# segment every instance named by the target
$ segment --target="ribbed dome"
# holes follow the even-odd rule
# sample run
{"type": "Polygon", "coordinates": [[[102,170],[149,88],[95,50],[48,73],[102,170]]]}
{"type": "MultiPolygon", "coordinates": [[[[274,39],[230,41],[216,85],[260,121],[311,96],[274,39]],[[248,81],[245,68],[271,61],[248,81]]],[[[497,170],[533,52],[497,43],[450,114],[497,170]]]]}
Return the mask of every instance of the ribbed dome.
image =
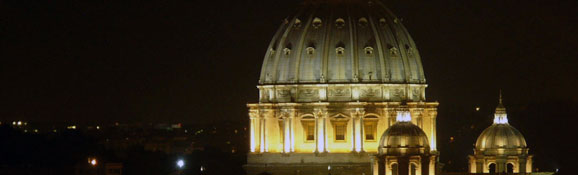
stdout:
{"type": "Polygon", "coordinates": [[[380,148],[425,148],[429,148],[428,140],[426,135],[422,129],[410,122],[397,122],[388,128],[382,135],[380,141],[380,148]]]}
{"type": "Polygon", "coordinates": [[[494,124],[484,130],[478,138],[476,142],[476,149],[481,150],[493,149],[500,148],[512,149],[517,148],[527,148],[526,142],[522,134],[516,129],[512,126],[506,123],[507,124],[494,124]]]}
{"type": "Polygon", "coordinates": [[[263,85],[274,84],[301,84],[324,83],[402,83],[425,84],[426,80],[423,71],[419,53],[413,40],[399,19],[395,16],[379,1],[359,0],[307,1],[297,14],[286,19],[276,33],[271,42],[265,56],[261,72],[259,84],[263,85]]]}

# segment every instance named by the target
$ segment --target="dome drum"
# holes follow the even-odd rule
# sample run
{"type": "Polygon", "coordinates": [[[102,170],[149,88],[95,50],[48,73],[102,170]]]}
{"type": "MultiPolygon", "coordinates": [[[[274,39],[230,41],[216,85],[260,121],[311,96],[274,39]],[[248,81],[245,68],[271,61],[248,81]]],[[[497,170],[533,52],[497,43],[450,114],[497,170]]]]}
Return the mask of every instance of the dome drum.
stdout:
{"type": "Polygon", "coordinates": [[[414,102],[425,101],[425,88],[428,86],[424,84],[289,84],[287,85],[262,85],[258,86],[260,93],[260,102],[316,102],[335,101],[339,102],[358,101],[412,101],[414,102]]]}
{"type": "Polygon", "coordinates": [[[474,152],[477,155],[505,155],[503,156],[514,155],[516,156],[521,155],[528,155],[528,153],[529,149],[525,148],[508,149],[504,148],[492,148],[490,149],[475,149],[474,152]]]}

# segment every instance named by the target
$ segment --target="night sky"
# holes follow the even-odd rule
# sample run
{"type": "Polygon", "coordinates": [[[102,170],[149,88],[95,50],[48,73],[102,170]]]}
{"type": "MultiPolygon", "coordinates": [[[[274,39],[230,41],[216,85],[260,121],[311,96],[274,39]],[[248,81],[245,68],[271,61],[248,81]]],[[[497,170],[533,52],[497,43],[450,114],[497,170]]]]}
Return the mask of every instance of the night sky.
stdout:
{"type": "MultiPolygon", "coordinates": [[[[49,1],[16,0],[0,2],[0,121],[19,120],[49,122],[163,122],[210,123],[228,121],[243,122],[247,120],[246,102],[257,102],[257,86],[259,72],[268,43],[283,19],[293,13],[301,1],[254,0],[204,1],[197,0],[153,1],[49,1]]],[[[484,1],[444,0],[434,1],[398,0],[384,0],[385,4],[403,21],[418,46],[429,86],[426,95],[429,101],[439,101],[438,130],[442,162],[456,170],[465,168],[466,155],[471,154],[472,144],[479,133],[491,123],[499,89],[503,91],[510,122],[524,134],[536,159],[536,166],[548,169],[565,167],[572,160],[563,156],[576,153],[566,138],[578,138],[571,122],[576,121],[578,104],[576,88],[578,84],[578,1],[567,0],[509,1],[484,1]],[[453,144],[448,141],[450,136],[457,138],[453,144]],[[476,105],[481,107],[480,112],[475,112],[476,105]]]]}

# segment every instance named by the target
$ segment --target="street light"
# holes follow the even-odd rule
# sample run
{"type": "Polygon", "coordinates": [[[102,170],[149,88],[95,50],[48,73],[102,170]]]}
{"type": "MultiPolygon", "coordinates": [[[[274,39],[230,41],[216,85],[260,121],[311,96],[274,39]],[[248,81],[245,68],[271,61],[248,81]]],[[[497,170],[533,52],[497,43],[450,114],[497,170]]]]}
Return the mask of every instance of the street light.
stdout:
{"type": "Polygon", "coordinates": [[[183,168],[185,164],[184,160],[180,159],[177,161],[177,165],[179,169],[182,169],[183,168]]]}

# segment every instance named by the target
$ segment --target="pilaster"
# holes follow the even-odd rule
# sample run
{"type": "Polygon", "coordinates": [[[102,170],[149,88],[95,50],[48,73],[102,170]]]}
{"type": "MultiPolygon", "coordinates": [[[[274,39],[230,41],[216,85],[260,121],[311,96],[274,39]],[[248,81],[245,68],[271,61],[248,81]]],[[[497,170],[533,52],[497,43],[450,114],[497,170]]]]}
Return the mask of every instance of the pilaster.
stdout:
{"type": "Polygon", "coordinates": [[[315,123],[317,135],[316,133],[316,147],[315,152],[318,153],[322,153],[326,152],[326,127],[327,109],[325,108],[315,108],[314,111],[315,123]]]}

